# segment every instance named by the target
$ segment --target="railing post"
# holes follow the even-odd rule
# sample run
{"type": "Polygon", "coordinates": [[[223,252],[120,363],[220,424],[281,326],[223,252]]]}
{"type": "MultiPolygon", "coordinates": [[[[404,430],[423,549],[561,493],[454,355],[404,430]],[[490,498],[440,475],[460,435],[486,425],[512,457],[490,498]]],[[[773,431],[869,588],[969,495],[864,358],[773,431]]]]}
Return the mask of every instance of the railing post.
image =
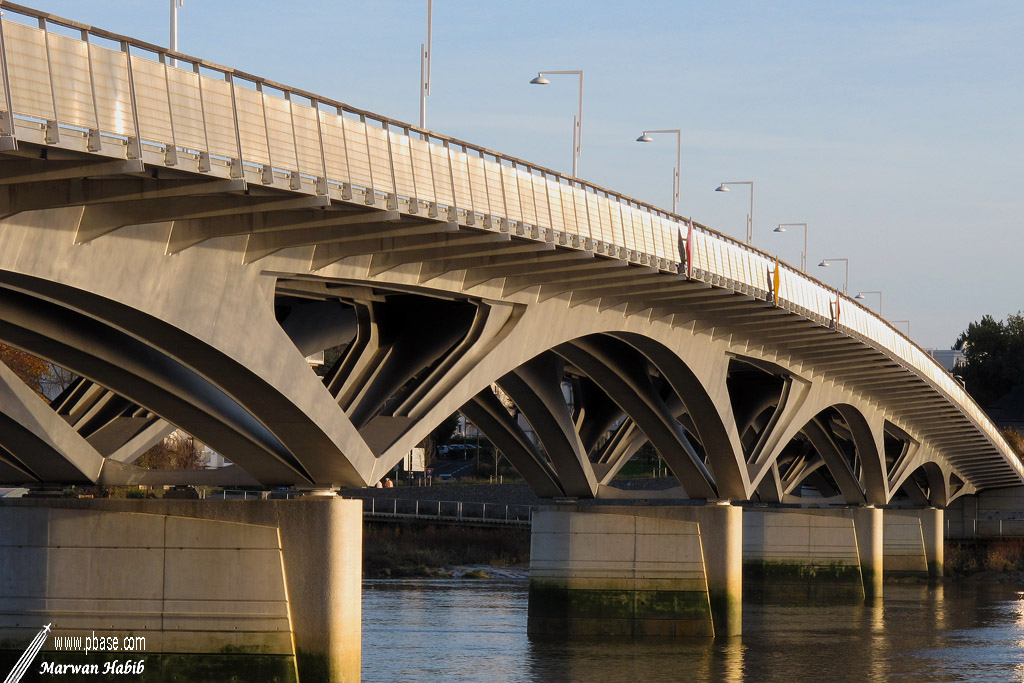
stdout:
{"type": "Polygon", "coordinates": [[[245,175],[244,168],[244,160],[242,151],[241,138],[236,99],[235,86],[232,73],[225,71],[225,76],[230,88],[233,120],[235,132],[237,157],[237,168],[233,162],[230,174],[232,178],[240,178],[244,179],[245,175]]]}
{"type": "Polygon", "coordinates": [[[271,147],[269,125],[267,117],[265,101],[265,95],[263,91],[263,83],[260,81],[256,81],[256,90],[259,95],[264,124],[264,133],[267,146],[267,164],[262,168],[261,180],[264,185],[272,185],[274,182],[273,167],[274,169],[273,154],[271,147]]]}
{"type": "Polygon", "coordinates": [[[202,73],[198,63],[193,63],[193,71],[197,77],[197,86],[199,94],[200,111],[203,124],[203,130],[205,149],[199,152],[199,169],[202,173],[211,171],[210,162],[210,154],[209,133],[206,120],[205,102],[204,93],[202,85],[202,73]]]}
{"type": "Polygon", "coordinates": [[[88,32],[84,28],[81,32],[81,40],[86,43],[87,51],[87,59],[89,71],[90,88],[93,107],[94,119],[94,128],[90,130],[87,145],[88,151],[100,151],[102,147],[99,119],[99,111],[96,93],[94,70],[91,49],[91,45],[88,32]]]}
{"type": "Polygon", "coordinates": [[[54,144],[60,141],[59,124],[60,120],[53,71],[52,59],[50,54],[49,35],[45,18],[39,16],[38,21],[39,29],[43,32],[44,36],[48,75],[49,79],[51,95],[51,102],[53,111],[54,119],[46,122],[45,141],[48,144],[54,144]]]}
{"type": "Polygon", "coordinates": [[[15,128],[14,112],[6,51],[6,45],[2,19],[0,19],[0,65],[2,65],[2,73],[6,111],[0,117],[0,136],[11,139],[0,147],[13,150],[17,148],[15,128]]]}
{"type": "MultiPolygon", "coordinates": [[[[291,125],[292,141],[296,167],[291,174],[289,187],[293,190],[301,190],[301,177],[299,155],[299,147],[297,141],[297,135],[295,123],[294,108],[294,104],[291,98],[291,91],[284,90],[285,99],[288,103],[289,115],[291,125]]],[[[268,151],[270,147],[269,134],[269,125],[268,128],[268,151]]],[[[265,110],[265,101],[264,103],[264,112],[265,110]]]]}
{"type": "MultiPolygon", "coordinates": [[[[317,178],[316,187],[316,193],[320,195],[328,195],[326,156],[323,140],[323,132],[322,127],[320,105],[319,101],[315,99],[311,99],[310,101],[315,113],[317,127],[318,141],[321,158],[321,177],[317,178]]],[[[343,146],[345,144],[345,138],[344,123],[342,122],[341,129],[343,146]]],[[[298,149],[296,145],[296,154],[298,162],[298,149]]]]}
{"type": "Polygon", "coordinates": [[[164,161],[166,165],[171,166],[177,165],[177,151],[176,136],[173,112],[172,96],[170,88],[170,75],[168,71],[169,67],[167,63],[166,56],[162,51],[159,56],[165,80],[165,90],[167,97],[168,109],[167,114],[171,132],[171,140],[170,145],[164,143],[164,161]]]}

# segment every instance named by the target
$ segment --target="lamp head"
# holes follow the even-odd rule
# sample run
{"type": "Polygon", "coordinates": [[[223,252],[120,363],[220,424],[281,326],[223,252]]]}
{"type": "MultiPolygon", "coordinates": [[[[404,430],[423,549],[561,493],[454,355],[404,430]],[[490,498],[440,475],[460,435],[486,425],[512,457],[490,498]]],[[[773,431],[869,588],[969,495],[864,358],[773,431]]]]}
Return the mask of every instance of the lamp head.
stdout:
{"type": "Polygon", "coordinates": [[[725,184],[720,184],[716,189],[715,191],[722,192],[730,192],[729,188],[724,185],[725,184]]]}
{"type": "Polygon", "coordinates": [[[549,79],[546,78],[538,72],[538,76],[530,81],[530,84],[545,85],[550,83],[549,79]]]}
{"type": "Polygon", "coordinates": [[[645,133],[636,139],[637,142],[654,142],[653,138],[646,133],[645,133]]]}
{"type": "Polygon", "coordinates": [[[780,225],[773,230],[773,232],[779,233],[783,233],[787,232],[786,228],[780,225]]]}
{"type": "Polygon", "coordinates": [[[862,292],[860,292],[853,298],[860,300],[864,300],[865,298],[862,292]]]}
{"type": "Polygon", "coordinates": [[[829,267],[830,263],[826,260],[822,260],[818,265],[820,267],[829,267]]]}

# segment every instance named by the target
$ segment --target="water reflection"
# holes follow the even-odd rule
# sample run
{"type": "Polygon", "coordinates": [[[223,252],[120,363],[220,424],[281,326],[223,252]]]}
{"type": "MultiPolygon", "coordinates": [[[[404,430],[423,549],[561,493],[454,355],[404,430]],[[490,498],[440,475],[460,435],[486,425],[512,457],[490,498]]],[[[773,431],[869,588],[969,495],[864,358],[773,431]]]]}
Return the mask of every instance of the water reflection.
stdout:
{"type": "Polygon", "coordinates": [[[627,683],[677,681],[744,683],[766,681],[899,681],[910,683],[929,681],[1024,681],[1024,600],[1020,592],[1000,586],[952,585],[935,587],[886,584],[884,602],[868,605],[744,604],[744,636],[728,639],[619,639],[532,640],[526,637],[527,586],[525,581],[370,581],[364,586],[363,651],[363,681],[516,681],[541,683],[590,680],[627,683]]]}

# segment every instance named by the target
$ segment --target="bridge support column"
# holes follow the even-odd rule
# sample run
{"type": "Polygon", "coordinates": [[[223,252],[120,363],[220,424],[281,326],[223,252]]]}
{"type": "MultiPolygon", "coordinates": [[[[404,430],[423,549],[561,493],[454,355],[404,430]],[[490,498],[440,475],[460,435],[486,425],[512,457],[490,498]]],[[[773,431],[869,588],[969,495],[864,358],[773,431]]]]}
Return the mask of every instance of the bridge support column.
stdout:
{"type": "Polygon", "coordinates": [[[852,508],[855,523],[865,599],[870,600],[881,599],[883,595],[884,541],[884,514],[882,509],[871,506],[852,508]]]}
{"type": "Polygon", "coordinates": [[[749,594],[784,600],[823,597],[859,600],[880,591],[882,542],[881,511],[871,508],[820,509],[812,508],[750,508],[744,511],[743,550],[744,587],[749,594]]]}
{"type": "Polygon", "coordinates": [[[222,666],[224,676],[263,678],[272,673],[282,680],[321,681],[356,681],[360,680],[361,622],[361,502],[328,497],[293,500],[224,501],[204,500],[66,500],[24,499],[0,503],[0,649],[22,649],[44,623],[52,622],[54,635],[145,636],[145,668],[188,677],[187,667],[193,663],[205,676],[222,666]]]}
{"type": "Polygon", "coordinates": [[[931,507],[916,511],[920,518],[929,580],[942,579],[944,572],[944,539],[945,515],[943,509],[931,507]]]}
{"type": "Polygon", "coordinates": [[[724,636],[740,634],[742,589],[741,555],[742,508],[725,505],[673,507],[582,506],[570,505],[546,508],[534,514],[531,554],[528,633],[537,636],[616,635],[645,636],[724,636]]]}

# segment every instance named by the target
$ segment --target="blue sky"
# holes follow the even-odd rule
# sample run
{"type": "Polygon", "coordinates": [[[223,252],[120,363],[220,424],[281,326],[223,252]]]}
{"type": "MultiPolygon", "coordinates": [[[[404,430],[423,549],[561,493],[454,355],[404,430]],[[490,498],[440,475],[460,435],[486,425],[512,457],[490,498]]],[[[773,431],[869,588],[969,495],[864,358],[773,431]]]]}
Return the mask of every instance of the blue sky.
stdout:
{"type": "MultiPolygon", "coordinates": [[[[755,181],[754,245],[799,265],[800,233],[772,234],[779,222],[809,222],[809,271],[832,286],[842,286],[842,267],[815,268],[822,257],[850,258],[850,290],[882,290],[886,318],[911,320],[913,340],[926,347],[949,347],[968,323],[989,312],[999,319],[1022,308],[1024,225],[1024,4],[1016,0],[807,2],[593,2],[434,0],[433,91],[428,104],[428,127],[568,173],[577,84],[568,77],[554,77],[546,88],[527,84],[540,69],[585,70],[583,150],[579,173],[584,179],[669,208],[675,151],[670,135],[644,146],[633,141],[643,128],[680,128],[684,131],[680,212],[728,234],[744,237],[748,194],[712,192],[723,179],[755,181]]],[[[419,44],[425,40],[425,0],[362,2],[314,0],[288,4],[258,0],[187,0],[179,12],[179,50],[405,121],[418,121],[419,44]]],[[[162,45],[168,42],[169,0],[34,0],[39,9],[162,45]]]]}

